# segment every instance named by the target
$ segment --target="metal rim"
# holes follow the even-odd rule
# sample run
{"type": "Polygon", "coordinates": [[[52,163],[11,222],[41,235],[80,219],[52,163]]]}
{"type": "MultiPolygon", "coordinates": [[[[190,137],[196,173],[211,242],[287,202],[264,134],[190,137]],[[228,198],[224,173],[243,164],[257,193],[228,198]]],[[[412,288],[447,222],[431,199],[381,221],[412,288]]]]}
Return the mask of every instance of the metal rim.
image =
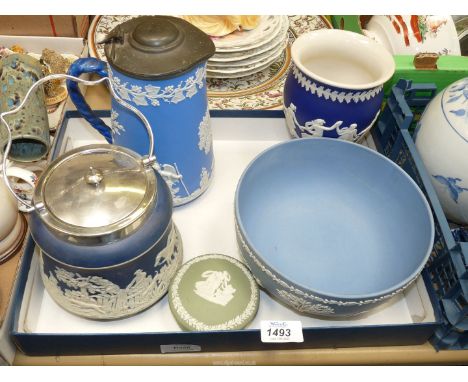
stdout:
{"type": "Polygon", "coordinates": [[[77,148],[60,157],[52,163],[39,179],[37,186],[34,192],[34,207],[44,223],[56,234],[69,236],[78,237],[82,240],[99,237],[101,242],[108,235],[119,237],[126,236],[132,232],[141,225],[151,208],[157,197],[157,193],[156,189],[157,181],[156,176],[153,169],[144,165],[140,157],[131,150],[122,147],[105,144],[95,144],[77,148]],[[135,159],[135,162],[140,163],[141,171],[145,173],[146,177],[146,189],[140,203],[136,209],[123,218],[111,224],[100,227],[83,227],[64,222],[63,220],[53,214],[48,206],[44,196],[45,190],[47,183],[54,171],[64,163],[75,158],[85,155],[99,152],[120,152],[135,159]]]}

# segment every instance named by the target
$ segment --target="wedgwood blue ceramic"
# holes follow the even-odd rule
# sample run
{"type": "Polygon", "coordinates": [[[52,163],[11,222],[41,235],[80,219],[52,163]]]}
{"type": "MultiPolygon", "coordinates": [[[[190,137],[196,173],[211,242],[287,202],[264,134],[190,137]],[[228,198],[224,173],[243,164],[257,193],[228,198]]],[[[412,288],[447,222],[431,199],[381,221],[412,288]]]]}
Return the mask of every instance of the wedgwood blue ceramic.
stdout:
{"type": "Polygon", "coordinates": [[[371,128],[378,116],[383,98],[383,84],[393,75],[395,68],[393,57],[381,46],[369,38],[353,32],[338,30],[318,30],[301,35],[293,44],[291,50],[292,64],[284,86],[284,110],[287,126],[292,136],[297,138],[308,137],[329,137],[357,141],[371,128]]]}
{"type": "Polygon", "coordinates": [[[172,203],[170,191],[159,173],[152,168],[143,175],[135,177],[138,166],[131,163],[132,152],[110,152],[104,145],[86,146],[88,159],[101,157],[106,160],[113,156],[119,161],[127,161],[126,166],[115,169],[102,167],[103,162],[96,163],[103,172],[103,185],[96,186],[80,181],[87,168],[76,168],[78,161],[82,160],[82,148],[73,151],[51,164],[47,174],[41,178],[36,189],[34,202],[37,206],[40,200],[49,199],[45,211],[36,210],[31,213],[30,220],[31,235],[40,249],[40,264],[41,278],[48,293],[61,307],[77,315],[91,319],[106,320],[131,316],[149,307],[159,300],[167,291],[171,280],[182,263],[182,242],[178,231],[172,220],[172,203]],[[149,192],[154,194],[152,201],[138,200],[147,177],[150,181],[154,174],[155,189],[149,192]],[[145,208],[144,213],[134,221],[128,220],[136,210],[145,208]],[[55,214],[58,219],[52,222],[45,218],[45,214],[55,214]],[[125,188],[125,184],[132,186],[116,195],[115,187],[125,188]],[[64,174],[73,169],[76,176],[64,174]]]}
{"type": "MultiPolygon", "coordinates": [[[[79,59],[69,68],[69,74],[76,76],[90,72],[110,77],[112,85],[119,96],[142,112],[149,121],[156,137],[155,152],[167,183],[171,190],[175,206],[184,204],[196,198],[206,190],[210,182],[214,164],[212,144],[212,136],[208,106],[206,80],[206,61],[215,51],[214,44],[207,35],[183,19],[165,16],[146,16],[133,19],[121,24],[109,33],[104,42],[108,64],[93,58],[79,59]]],[[[137,117],[112,100],[111,121],[110,128],[93,114],[80,93],[76,83],[69,81],[68,86],[71,98],[85,119],[111,142],[131,149],[141,154],[147,151],[147,138],[137,117]]]]}
{"type": "Polygon", "coordinates": [[[32,211],[30,218],[30,229],[32,237],[40,249],[40,271],[45,288],[53,299],[63,308],[77,315],[93,319],[115,319],[133,315],[153,305],[166,293],[170,282],[182,262],[182,245],[180,236],[172,220],[172,204],[170,191],[159,173],[152,168],[137,176],[132,173],[139,171],[137,163],[130,162],[137,155],[129,151],[108,151],[107,145],[84,146],[88,154],[83,154],[83,148],[76,149],[52,163],[47,172],[40,180],[36,189],[34,202],[37,206],[40,200],[47,200],[49,204],[42,210],[32,211]],[[102,185],[95,186],[82,180],[87,170],[78,163],[88,159],[92,160],[103,173],[102,185]],[[119,168],[105,168],[99,158],[106,160],[114,156],[115,161],[128,162],[119,168]],[[145,196],[153,193],[153,200],[139,200],[140,191],[146,191],[145,196]],[[132,222],[129,218],[138,209],[144,213],[132,222]],[[46,220],[46,214],[56,214],[56,221],[46,220]],[[116,195],[115,190],[116,186],[124,189],[116,195]],[[150,183],[157,188],[151,190],[150,183]]]}
{"type": "Polygon", "coordinates": [[[412,179],[399,166],[372,150],[354,143],[326,138],[312,138],[285,142],[268,149],[255,158],[243,173],[238,185],[235,198],[235,213],[238,244],[244,260],[261,285],[273,296],[302,314],[337,317],[357,315],[369,311],[405,289],[418,277],[431,252],[434,238],[434,224],[430,208],[423,194],[412,179]]]}
{"type": "MultiPolygon", "coordinates": [[[[153,154],[152,130],[143,114],[119,98],[111,87],[111,92],[121,105],[135,113],[141,120],[150,139],[148,155],[143,157],[131,150],[120,146],[105,144],[98,144],[79,147],[66,153],[50,163],[39,179],[31,202],[26,201],[17,196],[5,178],[5,183],[18,200],[31,212],[29,223],[31,234],[40,251],[40,272],[46,290],[60,306],[74,314],[88,318],[106,320],[126,317],[142,311],[157,302],[167,291],[170,282],[182,261],[182,245],[179,233],[172,220],[172,198],[170,190],[162,176],[153,166],[158,160],[153,154]]],[[[0,119],[7,128],[8,141],[2,165],[5,172],[6,161],[11,145],[11,132],[5,117],[20,110],[25,104],[27,96],[17,108],[1,114],[0,119]]],[[[86,81],[67,75],[52,75],[37,81],[29,91],[28,95],[45,81],[65,77],[70,80],[93,84],[110,80],[86,81]]]]}

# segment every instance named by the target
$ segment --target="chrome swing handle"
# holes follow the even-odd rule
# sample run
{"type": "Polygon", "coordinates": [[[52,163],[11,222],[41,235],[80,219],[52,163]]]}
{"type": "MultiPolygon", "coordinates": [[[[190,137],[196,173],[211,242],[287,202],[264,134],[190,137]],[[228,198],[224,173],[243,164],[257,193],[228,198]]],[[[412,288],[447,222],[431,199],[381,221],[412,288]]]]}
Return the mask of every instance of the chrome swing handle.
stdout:
{"type": "Polygon", "coordinates": [[[108,82],[109,88],[113,97],[119,104],[133,112],[141,119],[147,131],[149,139],[149,152],[148,157],[142,159],[145,166],[151,166],[157,162],[154,152],[154,136],[150,125],[146,117],[138,109],[121,99],[114,90],[112,83],[109,77],[103,77],[97,80],[87,80],[66,74],[52,74],[40,79],[33,84],[27,92],[21,103],[15,108],[0,114],[1,123],[6,127],[8,140],[3,154],[2,165],[2,171],[4,175],[4,181],[8,189],[18,201],[25,206],[25,212],[30,212],[35,210],[35,206],[19,197],[13,189],[6,175],[7,162],[12,143],[12,134],[11,129],[5,117],[16,113],[22,109],[26,103],[30,95],[37,90],[37,88],[46,82],[51,80],[64,79],[71,80],[89,86],[97,85],[104,82],[108,82]]]}

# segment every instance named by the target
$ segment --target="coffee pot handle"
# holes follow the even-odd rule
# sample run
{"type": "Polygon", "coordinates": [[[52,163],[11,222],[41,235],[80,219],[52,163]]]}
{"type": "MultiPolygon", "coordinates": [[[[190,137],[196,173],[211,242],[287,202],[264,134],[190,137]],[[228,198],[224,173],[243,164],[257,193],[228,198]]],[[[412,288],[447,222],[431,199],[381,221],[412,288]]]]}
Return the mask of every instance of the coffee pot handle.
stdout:
{"type": "MultiPolygon", "coordinates": [[[[91,81],[86,80],[66,74],[53,74],[40,79],[33,84],[27,92],[19,105],[15,108],[0,114],[0,122],[6,127],[8,141],[3,153],[2,168],[3,174],[7,174],[7,161],[12,143],[12,133],[9,125],[5,118],[9,115],[14,114],[23,108],[31,94],[36,91],[36,89],[44,83],[51,80],[60,80],[65,79],[82,83],[88,86],[96,85],[106,81],[109,85],[110,90],[112,95],[119,104],[135,113],[142,121],[147,131],[149,138],[149,155],[143,159],[143,164],[146,166],[155,166],[159,168],[156,158],[154,155],[154,139],[151,127],[145,116],[137,109],[120,98],[115,92],[109,77],[103,77],[97,80],[91,81]]],[[[30,212],[34,210],[34,206],[21,198],[17,195],[10,184],[7,176],[4,176],[4,182],[9,190],[22,205],[25,206],[25,211],[30,212]]]]}
{"type": "MultiPolygon", "coordinates": [[[[102,135],[103,135],[109,144],[113,142],[112,131],[110,128],[101,118],[97,117],[85,100],[78,86],[78,82],[67,80],[67,88],[71,99],[78,111],[86,121],[102,135]]],[[[75,77],[80,77],[82,74],[89,73],[97,74],[102,77],[108,77],[107,66],[105,62],[91,57],[89,58],[82,58],[78,59],[72,63],[68,71],[68,74],[75,77]]]]}

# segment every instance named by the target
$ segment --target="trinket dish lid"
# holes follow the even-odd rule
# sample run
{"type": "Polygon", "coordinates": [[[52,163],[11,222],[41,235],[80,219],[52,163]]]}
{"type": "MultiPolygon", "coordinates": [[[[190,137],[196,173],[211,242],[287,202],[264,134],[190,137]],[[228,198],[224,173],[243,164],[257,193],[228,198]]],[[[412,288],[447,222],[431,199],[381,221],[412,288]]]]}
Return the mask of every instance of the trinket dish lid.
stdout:
{"type": "Polygon", "coordinates": [[[119,71],[130,76],[145,79],[160,79],[174,77],[187,71],[197,64],[206,60],[215,53],[215,45],[205,33],[188,22],[180,18],[165,16],[142,16],[127,21],[114,28],[101,43],[105,44],[105,54],[110,65],[119,71]]]}
{"type": "Polygon", "coordinates": [[[35,190],[34,203],[42,219],[55,233],[70,235],[80,240],[89,237],[100,237],[110,235],[114,238],[126,236],[139,227],[156,199],[156,178],[152,167],[146,168],[139,156],[130,150],[118,146],[108,145],[90,145],[72,150],[54,162],[41,177],[35,190]]]}
{"type": "Polygon", "coordinates": [[[255,280],[248,269],[239,261],[231,257],[219,254],[210,254],[196,257],[182,266],[174,278],[169,289],[169,302],[171,310],[176,320],[183,329],[193,331],[222,330],[231,330],[242,329],[250,323],[257,313],[259,302],[259,290],[255,280]]]}

